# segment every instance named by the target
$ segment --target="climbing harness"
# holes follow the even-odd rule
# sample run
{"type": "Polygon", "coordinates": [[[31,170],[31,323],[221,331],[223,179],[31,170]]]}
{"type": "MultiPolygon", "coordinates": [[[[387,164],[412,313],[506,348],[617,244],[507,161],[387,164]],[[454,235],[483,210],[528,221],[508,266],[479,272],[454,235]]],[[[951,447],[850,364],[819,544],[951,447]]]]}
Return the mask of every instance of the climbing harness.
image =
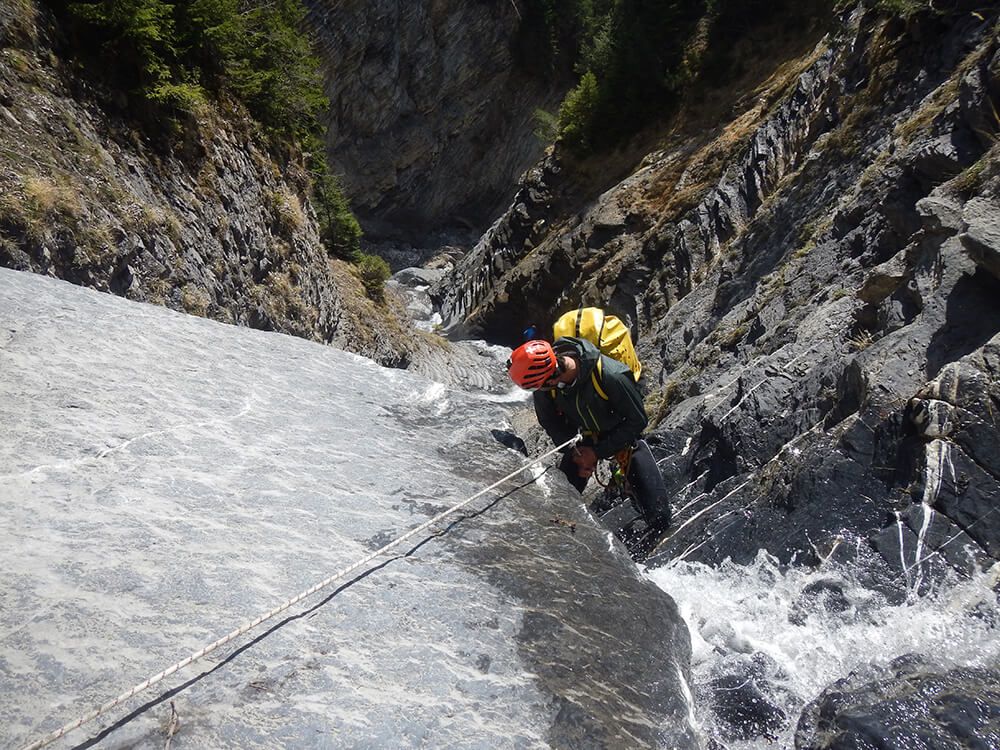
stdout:
{"type": "Polygon", "coordinates": [[[630,447],[617,452],[614,456],[614,461],[610,462],[611,473],[607,482],[602,482],[596,471],[594,475],[595,482],[601,487],[606,490],[611,487],[620,488],[623,494],[627,495],[631,493],[631,486],[627,479],[634,448],[630,447]]]}
{"type": "Polygon", "coordinates": [[[93,720],[204,656],[238,638],[264,622],[285,611],[304,599],[325,588],[335,581],[357,570],[392,548],[420,533],[516,476],[525,469],[535,465],[552,455],[580,441],[583,436],[578,435],[532,460],[479,492],[444,511],[371,553],[257,618],[249,622],[157,674],[138,684],[126,692],[34,742],[23,747],[22,750],[39,750],[70,732],[93,720]]]}

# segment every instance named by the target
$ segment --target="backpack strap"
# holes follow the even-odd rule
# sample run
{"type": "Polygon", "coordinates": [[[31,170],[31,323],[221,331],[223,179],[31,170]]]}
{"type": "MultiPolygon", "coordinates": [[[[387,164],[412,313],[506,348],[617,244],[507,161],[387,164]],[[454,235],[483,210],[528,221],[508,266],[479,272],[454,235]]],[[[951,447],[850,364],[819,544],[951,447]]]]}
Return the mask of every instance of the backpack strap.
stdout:
{"type": "MultiPolygon", "coordinates": [[[[581,324],[584,307],[582,303],[577,312],[575,324],[575,338],[582,338],[581,324]]],[[[599,348],[602,340],[604,327],[606,319],[606,315],[603,310],[599,310],[601,316],[599,325],[596,336],[597,340],[596,344],[599,348]]]]}
{"type": "Polygon", "coordinates": [[[609,398],[604,390],[601,386],[601,382],[603,378],[602,365],[601,357],[599,357],[596,365],[592,372],[592,382],[596,392],[604,400],[609,400],[609,398]]]}

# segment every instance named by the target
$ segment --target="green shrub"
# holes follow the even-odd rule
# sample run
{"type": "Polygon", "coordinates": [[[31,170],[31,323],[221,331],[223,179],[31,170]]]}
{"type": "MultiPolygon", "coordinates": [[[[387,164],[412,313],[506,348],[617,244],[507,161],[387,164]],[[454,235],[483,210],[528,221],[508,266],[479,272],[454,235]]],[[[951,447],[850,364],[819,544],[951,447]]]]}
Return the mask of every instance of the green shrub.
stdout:
{"type": "Polygon", "coordinates": [[[574,150],[581,152],[612,146],[670,108],[675,98],[685,43],[704,7],[706,0],[525,0],[528,28],[542,27],[550,45],[548,59],[553,60],[572,54],[574,66],[580,76],[578,85],[571,90],[559,111],[560,137],[574,150]]]}
{"type": "Polygon", "coordinates": [[[265,202],[274,219],[275,226],[281,236],[288,239],[298,232],[302,230],[306,223],[306,218],[301,204],[297,195],[286,190],[277,190],[265,194],[265,202]]]}
{"type": "Polygon", "coordinates": [[[597,79],[593,72],[588,71],[581,79],[579,83],[565,98],[559,110],[558,127],[559,136],[569,147],[578,152],[590,151],[592,130],[595,125],[594,116],[597,109],[599,93],[597,79]]]}
{"type": "Polygon", "coordinates": [[[356,256],[356,264],[358,275],[369,297],[374,300],[380,302],[384,299],[384,285],[391,275],[390,267],[384,259],[378,256],[359,252],[356,256]]]}
{"type": "Polygon", "coordinates": [[[319,225],[320,237],[329,255],[349,260],[354,259],[360,252],[361,227],[351,211],[346,197],[336,177],[330,173],[325,161],[321,159],[313,159],[313,182],[312,201],[315,208],[319,225]]]}
{"type": "Polygon", "coordinates": [[[555,141],[559,135],[559,116],[540,108],[534,110],[533,115],[534,126],[533,135],[537,138],[544,144],[549,144],[555,141]]]}
{"type": "Polygon", "coordinates": [[[108,82],[129,92],[134,115],[145,113],[147,122],[158,133],[177,134],[184,126],[173,117],[165,123],[162,114],[197,114],[211,96],[239,98],[276,144],[297,141],[310,154],[311,196],[319,221],[322,240],[329,254],[351,260],[359,250],[361,229],[338,182],[330,173],[324,157],[321,116],[328,105],[323,89],[318,60],[302,30],[306,11],[301,0],[79,0],[49,0],[69,29],[70,46],[109,78],[108,82]],[[101,61],[115,59],[112,73],[101,61]]]}
{"type": "Polygon", "coordinates": [[[890,14],[907,18],[928,7],[927,3],[922,0],[879,0],[876,4],[879,9],[890,14]]]}
{"type": "Polygon", "coordinates": [[[130,92],[140,103],[195,113],[209,91],[215,95],[230,94],[240,99],[267,130],[278,137],[300,137],[317,129],[319,115],[327,105],[317,62],[309,40],[301,31],[306,12],[300,0],[83,0],[77,2],[49,0],[70,29],[71,46],[114,84],[130,92]],[[116,61],[110,73],[102,62],[108,59],[116,61]]]}
{"type": "MultiPolygon", "coordinates": [[[[789,28],[798,28],[831,11],[816,0],[619,0],[522,0],[524,14],[522,47],[543,50],[531,60],[525,55],[524,64],[547,64],[548,72],[561,80],[568,68],[575,72],[578,83],[567,96],[560,111],[560,137],[576,151],[603,150],[615,146],[645,126],[673,111],[684,88],[706,71],[716,83],[727,80],[741,59],[732,52],[754,27],[781,18],[789,28]],[[595,94],[593,83],[582,80],[592,74],[597,82],[595,94]]],[[[909,8],[919,0],[877,0],[884,4],[909,8]]]]}

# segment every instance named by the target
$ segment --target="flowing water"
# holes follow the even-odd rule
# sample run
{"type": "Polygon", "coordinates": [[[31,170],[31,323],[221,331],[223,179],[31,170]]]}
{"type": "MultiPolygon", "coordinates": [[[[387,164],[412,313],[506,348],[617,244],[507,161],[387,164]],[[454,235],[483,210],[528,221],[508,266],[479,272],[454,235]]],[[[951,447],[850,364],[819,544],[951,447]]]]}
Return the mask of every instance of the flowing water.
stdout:
{"type": "MultiPolygon", "coordinates": [[[[513,469],[521,459],[488,436],[508,429],[511,405],[523,409],[525,395],[501,385],[471,394],[291,338],[242,330],[129,303],[34,276],[3,272],[0,287],[0,420],[13,438],[0,453],[5,582],[0,591],[0,745],[53,728],[233,626],[440,510],[446,497],[466,497],[487,478],[478,467],[513,469]]],[[[602,536],[552,525],[547,501],[559,501],[558,483],[538,482],[538,494],[515,511],[504,508],[392,565],[294,623],[194,676],[177,699],[190,737],[257,746],[323,747],[333,729],[344,746],[544,747],[553,744],[553,728],[573,729],[575,718],[549,698],[565,675],[549,669],[549,631],[576,606],[580,645],[570,644],[590,676],[559,694],[575,695],[602,673],[595,662],[608,657],[599,701],[622,685],[638,684],[645,650],[672,647],[647,635],[665,624],[663,619],[593,586],[610,580],[619,595],[630,584],[602,536]],[[581,552],[573,566],[557,575],[558,556],[540,559],[554,535],[581,552]],[[629,624],[646,635],[627,646],[621,635],[629,624]],[[508,555],[485,582],[481,580],[501,552],[508,555]],[[559,616],[537,616],[555,599],[559,616]],[[605,557],[608,566],[589,573],[585,567],[605,557]],[[523,516],[537,506],[538,518],[526,524],[523,516]],[[613,631],[622,657],[607,646],[613,631]]],[[[717,738],[730,750],[791,746],[801,710],[837,680],[914,653],[941,666],[991,666],[1000,659],[996,593],[1000,564],[968,578],[930,581],[921,573],[934,497],[927,494],[919,539],[902,557],[910,566],[895,599],[864,586],[866,565],[829,562],[817,570],[785,566],[762,552],[750,566],[679,561],[643,573],[676,600],[692,640],[691,680],[666,657],[650,682],[676,681],[681,697],[666,723],[681,724],[686,710],[705,739],[717,738]]],[[[111,746],[162,746],[162,712],[151,710],[117,729],[111,746]]],[[[495,373],[506,351],[470,343],[472,360],[495,373]]],[[[646,707],[623,704],[602,725],[646,715],[646,707]]],[[[935,447],[935,472],[951,470],[944,444],[935,447]]]]}
{"type": "Polygon", "coordinates": [[[525,456],[496,442],[509,433],[513,392],[490,347],[471,345],[463,360],[497,377],[493,387],[473,393],[301,339],[221,324],[118,298],[41,276],[0,269],[0,591],[0,748],[18,748],[72,725],[60,747],[143,748],[480,748],[516,750],[566,746],[582,735],[598,747],[647,746],[672,732],[677,748],[695,745],[678,676],[686,664],[686,632],[672,605],[609,544],[564,483],[521,471],[525,456]],[[428,528],[429,520],[470,500],[508,473],[518,479],[428,528]],[[107,701],[116,705],[79,729],[76,721],[107,701]],[[296,596],[325,580],[333,584],[304,599],[296,596]],[[187,668],[188,655],[219,645],[187,668]],[[408,538],[386,555],[375,551],[408,538]],[[181,730],[170,733],[176,708],[181,730]]]}
{"type": "Polygon", "coordinates": [[[945,669],[958,666],[991,666],[1000,656],[997,626],[1000,619],[994,588],[1000,578],[1000,563],[970,578],[942,581],[923,596],[910,595],[903,603],[894,603],[860,584],[858,572],[838,563],[815,569],[783,566],[763,551],[750,566],[728,562],[717,568],[684,561],[647,571],[647,575],[677,601],[692,636],[692,686],[696,721],[701,731],[724,742],[729,750],[759,748],[768,736],[768,747],[791,748],[798,716],[805,705],[835,681],[853,672],[887,664],[900,655],[919,654],[945,669]],[[739,701],[761,697],[769,706],[756,721],[767,728],[757,737],[747,738],[727,720],[734,713],[725,693],[729,692],[739,701]]]}
{"type": "MultiPolygon", "coordinates": [[[[858,541],[852,563],[829,561],[818,569],[782,565],[763,550],[750,566],[728,562],[717,568],[682,560],[644,573],[677,601],[690,633],[693,647],[690,691],[693,719],[707,746],[713,738],[730,750],[755,750],[760,747],[793,748],[796,725],[803,708],[832,684],[854,672],[863,674],[905,655],[918,654],[943,671],[956,667],[989,667],[1000,658],[1000,611],[995,590],[1000,579],[1000,564],[965,579],[955,575],[927,581],[932,556],[925,544],[942,475],[953,470],[946,442],[936,440],[928,446],[927,489],[922,503],[923,519],[914,547],[908,548],[900,536],[901,590],[889,596],[866,587],[872,566],[883,564],[865,543],[858,541]]],[[[409,292],[429,310],[421,288],[409,292]]],[[[505,350],[496,347],[489,353],[499,360],[505,358],[505,350]]],[[[467,345],[486,346],[481,342],[463,342],[467,345]]],[[[524,400],[516,391],[511,401],[524,400]]]]}

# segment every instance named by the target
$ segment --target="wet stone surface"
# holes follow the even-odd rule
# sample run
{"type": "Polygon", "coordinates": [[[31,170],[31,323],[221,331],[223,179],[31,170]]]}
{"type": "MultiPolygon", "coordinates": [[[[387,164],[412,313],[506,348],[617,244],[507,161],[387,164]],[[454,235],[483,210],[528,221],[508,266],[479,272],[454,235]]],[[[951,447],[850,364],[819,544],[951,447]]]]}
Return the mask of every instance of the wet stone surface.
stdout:
{"type": "MultiPolygon", "coordinates": [[[[20,746],[74,719],[332,574],[522,465],[524,457],[496,442],[490,431],[507,429],[506,404],[489,394],[466,395],[405,372],[382,369],[366,359],[290,337],[232,327],[101,294],[37,276],[0,269],[0,516],[0,746],[20,746]]],[[[171,747],[657,747],[696,747],[681,686],[688,670],[688,635],[670,598],[645,578],[559,479],[524,472],[502,500],[496,492],[469,506],[466,519],[438,525],[71,735],[70,742],[101,747],[163,748],[174,703],[180,723],[171,747]]]]}

